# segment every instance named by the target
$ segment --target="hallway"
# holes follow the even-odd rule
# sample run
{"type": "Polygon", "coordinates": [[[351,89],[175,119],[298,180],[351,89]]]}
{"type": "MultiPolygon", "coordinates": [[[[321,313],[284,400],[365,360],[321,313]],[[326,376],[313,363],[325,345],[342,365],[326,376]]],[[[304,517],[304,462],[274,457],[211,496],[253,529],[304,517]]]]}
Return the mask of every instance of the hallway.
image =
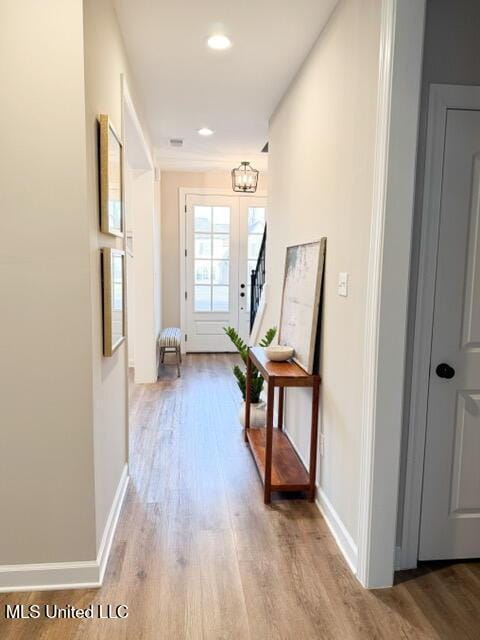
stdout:
{"type": "Polygon", "coordinates": [[[130,482],[103,585],[99,590],[57,591],[2,595],[0,601],[2,611],[6,604],[52,604],[85,607],[93,603],[129,606],[129,617],[124,620],[0,620],[0,638],[131,640],[145,639],[260,640],[279,638],[285,640],[402,638],[477,639],[480,626],[480,563],[434,565],[404,574],[393,589],[370,591],[362,589],[348,568],[315,505],[302,501],[282,500],[265,507],[258,475],[243,440],[238,418],[238,393],[230,370],[234,357],[223,355],[187,355],[180,380],[173,377],[174,369],[167,368],[158,384],[132,386],[131,394],[130,482]]]}

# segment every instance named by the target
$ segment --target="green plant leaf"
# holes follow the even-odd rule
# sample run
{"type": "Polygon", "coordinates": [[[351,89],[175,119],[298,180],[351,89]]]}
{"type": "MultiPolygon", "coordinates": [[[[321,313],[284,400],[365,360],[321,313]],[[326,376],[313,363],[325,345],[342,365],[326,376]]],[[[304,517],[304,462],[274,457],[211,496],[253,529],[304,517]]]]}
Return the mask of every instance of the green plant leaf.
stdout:
{"type": "MultiPolygon", "coordinates": [[[[232,327],[224,327],[224,332],[230,339],[236,348],[245,365],[247,361],[248,351],[248,347],[238,334],[238,332],[232,327]]],[[[260,402],[261,393],[263,389],[264,381],[255,367],[252,367],[251,394],[251,402],[256,403],[260,402]]],[[[243,398],[245,401],[246,389],[246,374],[238,365],[234,365],[233,372],[235,377],[243,398]]],[[[277,332],[276,326],[268,329],[263,339],[259,342],[259,346],[266,347],[270,345],[274,338],[277,332]]]]}

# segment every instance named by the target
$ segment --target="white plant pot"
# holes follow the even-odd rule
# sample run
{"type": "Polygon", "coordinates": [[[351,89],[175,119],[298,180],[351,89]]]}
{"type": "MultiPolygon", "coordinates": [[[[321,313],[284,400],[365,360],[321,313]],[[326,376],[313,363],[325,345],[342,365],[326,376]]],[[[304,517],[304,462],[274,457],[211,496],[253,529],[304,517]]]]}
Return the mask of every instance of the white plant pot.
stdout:
{"type": "MultiPolygon", "coordinates": [[[[257,428],[265,426],[266,418],[266,405],[263,401],[258,403],[252,403],[250,406],[250,427],[257,428]]],[[[239,419],[242,427],[245,427],[245,402],[242,402],[240,409],[239,415],[239,419]]]]}

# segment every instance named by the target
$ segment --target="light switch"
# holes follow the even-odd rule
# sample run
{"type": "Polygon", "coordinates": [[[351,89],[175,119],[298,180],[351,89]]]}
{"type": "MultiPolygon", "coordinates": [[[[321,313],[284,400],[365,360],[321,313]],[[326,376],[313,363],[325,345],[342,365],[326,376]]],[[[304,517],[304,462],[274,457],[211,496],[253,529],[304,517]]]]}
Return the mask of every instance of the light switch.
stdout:
{"type": "Polygon", "coordinates": [[[348,273],[344,272],[340,272],[339,274],[338,283],[338,295],[346,297],[348,296],[348,273]]]}

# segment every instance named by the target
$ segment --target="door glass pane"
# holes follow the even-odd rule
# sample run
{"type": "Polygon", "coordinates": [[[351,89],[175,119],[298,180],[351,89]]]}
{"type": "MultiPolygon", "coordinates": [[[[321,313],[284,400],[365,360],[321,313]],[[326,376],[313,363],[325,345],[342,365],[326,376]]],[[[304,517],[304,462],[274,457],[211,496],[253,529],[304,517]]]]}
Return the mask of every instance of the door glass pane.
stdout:
{"type": "Polygon", "coordinates": [[[229,286],[213,286],[213,299],[212,310],[216,312],[224,312],[228,311],[229,307],[229,286]]]}
{"type": "Polygon", "coordinates": [[[195,260],[195,284],[211,284],[211,266],[212,264],[210,260],[195,260]]]}
{"type": "Polygon", "coordinates": [[[207,312],[211,311],[211,286],[201,286],[196,285],[194,289],[195,289],[194,300],[194,308],[196,312],[207,312]]]}
{"type": "Polygon", "coordinates": [[[194,206],[194,228],[196,232],[211,232],[211,223],[212,225],[211,212],[212,208],[203,206],[194,206]]]}
{"type": "Polygon", "coordinates": [[[200,234],[196,233],[195,236],[195,258],[211,258],[211,235],[207,234],[200,234]]]}
{"type": "Polygon", "coordinates": [[[253,234],[248,236],[248,260],[257,260],[259,253],[262,240],[262,235],[253,234]]]}
{"type": "Polygon", "coordinates": [[[220,233],[229,233],[230,227],[230,207],[213,207],[213,232],[220,233]]]}
{"type": "Polygon", "coordinates": [[[228,312],[229,308],[230,236],[230,223],[231,211],[230,207],[216,206],[206,206],[194,205],[194,251],[193,272],[194,292],[194,312],[228,312]]]}
{"type": "Polygon", "coordinates": [[[248,207],[248,234],[254,233],[263,234],[264,227],[265,223],[265,207],[248,207]]]}
{"type": "Polygon", "coordinates": [[[212,283],[215,285],[229,285],[229,261],[225,260],[224,261],[214,260],[212,264],[212,283]]]}
{"type": "Polygon", "coordinates": [[[213,258],[218,258],[229,259],[229,247],[230,239],[228,235],[213,235],[213,258]]]}

